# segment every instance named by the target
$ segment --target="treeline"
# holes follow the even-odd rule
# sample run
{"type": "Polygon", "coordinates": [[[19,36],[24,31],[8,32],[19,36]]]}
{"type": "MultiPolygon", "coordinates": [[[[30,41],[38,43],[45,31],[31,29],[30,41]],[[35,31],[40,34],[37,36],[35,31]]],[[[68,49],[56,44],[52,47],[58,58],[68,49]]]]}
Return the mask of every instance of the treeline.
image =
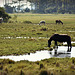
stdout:
{"type": "Polygon", "coordinates": [[[33,12],[40,13],[60,13],[65,14],[63,13],[75,14],[75,0],[27,0],[30,1],[30,2],[35,4],[35,11],[33,12]]]}

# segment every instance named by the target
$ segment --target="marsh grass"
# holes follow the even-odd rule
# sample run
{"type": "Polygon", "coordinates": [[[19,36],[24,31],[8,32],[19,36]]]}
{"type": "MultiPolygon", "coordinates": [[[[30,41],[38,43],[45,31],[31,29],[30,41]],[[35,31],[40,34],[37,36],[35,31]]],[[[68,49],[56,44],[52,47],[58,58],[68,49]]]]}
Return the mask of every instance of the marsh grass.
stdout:
{"type": "MultiPolygon", "coordinates": [[[[9,14],[13,17],[10,20],[14,22],[10,23],[6,23],[0,24],[0,55],[12,55],[10,54],[14,55],[27,54],[25,53],[35,52],[36,50],[40,50],[45,49],[46,46],[47,48],[47,42],[48,40],[51,36],[52,35],[56,33],[61,34],[68,34],[70,37],[71,35],[72,41],[75,41],[75,33],[74,35],[75,31],[74,33],[75,29],[75,15],[73,14],[29,14],[25,13],[27,14],[9,14]],[[62,20],[64,24],[63,25],[59,24],[56,25],[55,22],[56,19],[58,19],[62,20]],[[45,26],[43,25],[38,25],[38,24],[40,20],[44,20],[46,21],[46,25],[45,26]],[[25,22],[33,22],[28,24],[27,23],[23,23],[25,22]],[[23,37],[21,38],[15,38],[17,37],[23,37]],[[24,37],[30,37],[26,39],[24,37]],[[10,37],[8,38],[5,37],[10,37]],[[43,38],[40,38],[41,37],[43,38]]],[[[54,46],[54,42],[52,42],[52,46],[54,46]]],[[[60,42],[59,45],[61,45],[60,42]]],[[[75,44],[72,45],[75,46],[75,44]]]]}
{"type": "Polygon", "coordinates": [[[41,44],[40,40],[30,39],[6,39],[8,40],[5,39],[3,40],[1,40],[0,51],[0,55],[11,55],[9,54],[15,55],[19,55],[28,53],[32,52],[32,53],[36,51],[36,50],[40,50],[44,48],[46,45],[46,43],[42,42],[45,40],[42,41],[41,39],[42,43],[41,44]]]}
{"type": "Polygon", "coordinates": [[[27,14],[10,14],[10,17],[11,15],[13,19],[14,15],[17,15],[17,21],[21,21],[22,22],[28,20],[26,21],[31,21],[33,23],[39,23],[41,19],[42,20],[45,20],[47,24],[48,23],[55,23],[55,20],[59,19],[62,20],[65,24],[69,23],[68,24],[72,23],[70,24],[74,24],[75,23],[74,18],[75,20],[75,15],[73,14],[35,14],[27,13],[29,14],[25,13],[27,14]]]}
{"type": "MultiPolygon", "coordinates": [[[[29,53],[28,54],[32,52],[32,53],[39,50],[43,50],[47,49],[48,50],[47,44],[48,46],[48,40],[51,36],[52,35],[56,33],[61,34],[69,34],[67,35],[71,36],[72,41],[75,41],[75,15],[73,14],[9,14],[13,17],[10,19],[11,23],[4,23],[0,24],[0,56],[5,55],[20,55],[25,54],[29,53]],[[59,19],[64,23],[63,25],[59,24],[56,25],[55,23],[55,19],[56,20],[59,19]],[[46,21],[46,25],[45,26],[43,25],[38,25],[38,24],[40,20],[44,20],[46,21]],[[29,21],[33,23],[26,23],[24,22],[29,21]],[[16,38],[18,37],[23,37],[21,38],[16,38]],[[24,38],[27,37],[29,38],[24,38]],[[15,15],[17,16],[14,16],[15,15]]],[[[40,61],[35,62],[23,61],[15,62],[11,60],[7,59],[0,59],[0,75],[44,75],[42,74],[51,75],[74,75],[75,73],[75,58],[49,58],[51,59],[47,59],[40,61]]],[[[51,46],[53,47],[54,45],[54,41],[53,41],[51,46]]],[[[63,44],[59,43],[57,44],[61,45],[63,44]]],[[[75,44],[73,44],[71,45],[75,46],[75,44]]]]}
{"type": "Polygon", "coordinates": [[[47,59],[40,61],[35,62],[23,61],[13,63],[13,60],[12,63],[9,63],[10,60],[7,59],[5,60],[6,59],[0,60],[1,65],[2,63],[2,68],[0,69],[0,73],[3,73],[1,74],[6,73],[7,75],[11,75],[9,74],[13,75],[17,74],[15,75],[23,75],[21,74],[26,75],[72,75],[70,74],[74,75],[75,73],[75,67],[74,69],[75,66],[72,62],[72,60],[75,60],[75,58],[60,58],[62,59],[58,58],[49,58],[51,59],[47,59]],[[61,66],[56,66],[57,64],[58,62],[60,65],[61,66]],[[8,62],[6,63],[2,62],[4,61],[8,62]],[[38,63],[40,64],[37,64],[38,63]]]}

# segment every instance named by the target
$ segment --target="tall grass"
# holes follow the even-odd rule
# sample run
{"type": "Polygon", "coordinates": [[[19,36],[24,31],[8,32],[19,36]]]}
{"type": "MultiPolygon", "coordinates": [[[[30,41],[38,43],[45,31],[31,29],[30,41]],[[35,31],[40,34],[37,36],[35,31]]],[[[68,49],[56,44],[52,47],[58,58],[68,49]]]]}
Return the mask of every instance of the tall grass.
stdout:
{"type": "Polygon", "coordinates": [[[0,24],[0,45],[1,43],[0,48],[0,55],[4,55],[17,54],[15,55],[20,54],[24,54],[32,52],[35,52],[37,50],[45,49],[46,46],[47,48],[47,42],[48,40],[51,36],[52,35],[56,33],[61,34],[68,34],[70,37],[71,35],[72,41],[75,41],[75,16],[74,14],[9,14],[12,16],[11,21],[14,21],[11,23],[6,23],[0,24]],[[45,26],[43,25],[38,25],[38,24],[40,20],[44,20],[46,21],[46,25],[45,26]],[[63,25],[61,24],[57,24],[56,26],[55,21],[56,19],[60,19],[64,24],[63,25]],[[27,39],[23,38],[25,37],[30,37],[27,39]],[[15,38],[17,37],[23,37],[21,38],[15,38]],[[39,37],[43,37],[45,38],[40,38],[39,40],[39,37]],[[31,22],[32,23],[27,23],[27,22],[31,22]]]}
{"type": "Polygon", "coordinates": [[[0,66],[0,74],[3,75],[11,75],[9,74],[13,75],[17,74],[15,75],[72,75],[70,74],[74,75],[75,73],[75,64],[71,61],[74,60],[75,60],[75,58],[49,58],[51,59],[47,59],[40,61],[34,62],[22,61],[13,63],[15,62],[7,59],[8,60],[4,60],[6,59],[0,60],[1,65],[0,66]],[[61,65],[56,65],[59,64],[61,65]]]}
{"type": "MultiPolygon", "coordinates": [[[[9,14],[13,17],[12,18],[10,23],[6,23],[0,24],[0,53],[1,57],[3,55],[13,55],[11,54],[15,55],[26,54],[26,53],[35,52],[37,50],[45,49],[46,46],[47,48],[47,42],[51,35],[53,35],[55,33],[64,34],[68,34],[70,37],[71,35],[72,41],[75,41],[75,15],[73,14],[9,14]],[[58,19],[62,20],[64,24],[63,25],[59,24],[56,25],[55,22],[56,19],[58,19]],[[41,25],[39,26],[38,24],[40,20],[44,20],[46,21],[46,25],[44,26],[45,25],[41,25]],[[15,38],[17,37],[23,37],[21,38],[15,38]],[[27,24],[29,23],[26,22],[33,22],[31,23],[27,24]],[[28,38],[23,38],[25,37],[30,37],[28,38]],[[43,38],[38,38],[41,37],[43,38]]],[[[75,58],[49,58],[51,59],[46,59],[41,61],[33,62],[25,61],[15,62],[11,60],[7,59],[0,59],[0,75],[74,75],[75,73],[75,58]]],[[[75,47],[75,44],[73,44],[74,45],[75,47]]]]}
{"type": "Polygon", "coordinates": [[[75,21],[75,15],[73,14],[9,14],[13,17],[15,16],[13,15],[17,15],[17,21],[22,21],[20,22],[27,20],[32,22],[33,23],[39,23],[40,20],[45,20],[47,24],[48,23],[55,23],[55,19],[56,21],[58,19],[59,21],[59,19],[63,21],[65,23],[69,23],[67,24],[71,23],[75,23],[74,19],[75,21]]]}

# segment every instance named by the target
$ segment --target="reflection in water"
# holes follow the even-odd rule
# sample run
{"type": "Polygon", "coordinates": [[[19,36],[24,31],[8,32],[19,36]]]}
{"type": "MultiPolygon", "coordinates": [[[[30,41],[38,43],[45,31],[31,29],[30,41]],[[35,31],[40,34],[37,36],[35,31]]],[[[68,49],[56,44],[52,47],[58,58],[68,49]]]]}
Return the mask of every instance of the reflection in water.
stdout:
{"type": "Polygon", "coordinates": [[[59,46],[58,49],[53,49],[53,51],[51,52],[54,58],[55,57],[60,58],[71,57],[71,53],[73,56],[72,50],[74,52],[75,47],[72,48],[71,52],[67,52],[67,48],[68,49],[66,45],[66,47],[64,46],[59,46]]]}
{"type": "Polygon", "coordinates": [[[53,51],[44,50],[40,51],[36,51],[36,53],[30,53],[30,55],[26,54],[28,55],[24,55],[14,56],[13,55],[7,56],[1,56],[0,59],[10,59],[15,61],[26,60],[36,62],[34,61],[39,61],[45,59],[47,59],[53,57],[60,58],[71,57],[75,57],[75,47],[72,47],[72,48],[71,52],[67,52],[67,46],[59,46],[58,49],[59,50],[55,49],[51,50],[53,51]],[[57,50],[57,52],[55,51],[56,50],[57,50]]]}

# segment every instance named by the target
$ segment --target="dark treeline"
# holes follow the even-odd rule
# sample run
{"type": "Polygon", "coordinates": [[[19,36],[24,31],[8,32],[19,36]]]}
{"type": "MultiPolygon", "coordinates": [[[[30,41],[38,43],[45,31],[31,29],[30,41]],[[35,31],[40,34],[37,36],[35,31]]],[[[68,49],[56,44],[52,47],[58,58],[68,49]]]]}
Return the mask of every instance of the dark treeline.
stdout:
{"type": "Polygon", "coordinates": [[[35,4],[35,12],[38,13],[63,13],[61,14],[68,13],[72,14],[70,13],[75,14],[75,0],[29,0],[27,1],[31,1],[30,2],[35,4]]]}

